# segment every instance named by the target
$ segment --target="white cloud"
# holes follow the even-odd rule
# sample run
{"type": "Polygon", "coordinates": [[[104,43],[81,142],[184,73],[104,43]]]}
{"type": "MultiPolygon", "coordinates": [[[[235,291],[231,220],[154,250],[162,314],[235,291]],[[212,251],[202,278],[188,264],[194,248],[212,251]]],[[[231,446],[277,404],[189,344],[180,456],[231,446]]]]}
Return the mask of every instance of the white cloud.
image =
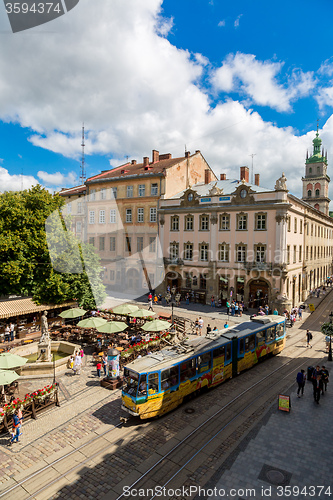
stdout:
{"type": "Polygon", "coordinates": [[[255,104],[263,106],[269,106],[282,112],[291,111],[291,101],[308,93],[314,86],[313,72],[304,73],[300,70],[294,70],[289,79],[289,85],[285,87],[277,83],[276,78],[283,66],[283,62],[258,61],[254,55],[249,54],[238,53],[234,54],[229,54],[222,63],[222,66],[215,71],[212,76],[212,82],[216,90],[226,92],[241,92],[246,96],[252,99],[255,104]]]}
{"type": "Polygon", "coordinates": [[[243,15],[244,14],[240,14],[236,19],[234,22],[234,27],[238,28],[236,27],[238,27],[240,23],[240,19],[243,15]]]}
{"type": "Polygon", "coordinates": [[[52,173],[52,174],[42,171],[38,171],[37,175],[46,185],[53,186],[61,186],[72,185],[76,183],[77,181],[77,177],[75,173],[71,172],[66,175],[59,173],[61,172],[52,173]]]}
{"type": "Polygon", "coordinates": [[[224,27],[226,24],[225,20],[221,20],[218,24],[218,27],[224,27]]]}
{"type": "Polygon", "coordinates": [[[33,176],[23,175],[11,175],[7,169],[0,167],[0,186],[1,192],[10,191],[18,191],[22,189],[28,189],[39,183],[33,176]]]}

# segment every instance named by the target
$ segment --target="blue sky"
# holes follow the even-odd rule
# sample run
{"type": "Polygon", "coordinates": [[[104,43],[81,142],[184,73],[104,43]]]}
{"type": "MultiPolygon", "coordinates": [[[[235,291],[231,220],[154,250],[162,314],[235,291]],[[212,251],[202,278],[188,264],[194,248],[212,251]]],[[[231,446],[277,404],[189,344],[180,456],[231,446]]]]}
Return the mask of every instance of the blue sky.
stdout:
{"type": "Polygon", "coordinates": [[[237,177],[240,165],[250,165],[250,154],[254,152],[255,171],[261,173],[261,184],[270,188],[284,170],[290,190],[300,196],[306,149],[311,149],[317,118],[324,146],[328,151],[329,163],[333,152],[333,103],[332,4],[327,0],[320,0],[315,4],[307,0],[275,3],[258,0],[228,2],[216,0],[81,0],[68,14],[43,26],[15,34],[11,33],[4,7],[0,8],[0,189],[22,189],[39,182],[52,190],[77,184],[80,176],[81,127],[84,120],[86,131],[86,169],[89,176],[133,158],[140,161],[154,149],[178,156],[183,155],[185,146],[192,152],[199,148],[217,174],[224,172],[230,177],[237,177]]]}

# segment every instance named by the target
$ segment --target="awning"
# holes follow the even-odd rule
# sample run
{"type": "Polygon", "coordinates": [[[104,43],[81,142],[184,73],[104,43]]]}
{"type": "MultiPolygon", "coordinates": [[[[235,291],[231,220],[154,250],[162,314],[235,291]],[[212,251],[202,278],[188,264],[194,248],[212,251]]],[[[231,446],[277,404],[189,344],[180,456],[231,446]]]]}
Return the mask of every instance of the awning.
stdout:
{"type": "Polygon", "coordinates": [[[21,316],[29,314],[46,310],[50,310],[58,308],[69,307],[76,305],[76,301],[72,301],[61,304],[52,304],[44,305],[46,304],[39,305],[35,304],[31,298],[24,298],[22,299],[17,299],[1,301],[0,304],[0,319],[21,316]]]}

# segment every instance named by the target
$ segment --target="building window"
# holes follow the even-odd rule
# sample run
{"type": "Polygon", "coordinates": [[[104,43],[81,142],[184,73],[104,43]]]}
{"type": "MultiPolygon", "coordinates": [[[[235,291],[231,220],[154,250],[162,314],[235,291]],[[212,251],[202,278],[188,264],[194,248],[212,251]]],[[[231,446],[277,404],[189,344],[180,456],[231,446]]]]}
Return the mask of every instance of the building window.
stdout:
{"type": "Polygon", "coordinates": [[[67,214],[71,214],[72,212],[72,203],[70,202],[66,204],[67,208],[67,214]]]}
{"type": "Polygon", "coordinates": [[[202,261],[208,261],[208,244],[204,243],[203,243],[199,245],[200,259],[202,261]]]}
{"type": "Polygon", "coordinates": [[[90,201],[95,201],[96,197],[96,191],[95,189],[91,189],[90,192],[90,201]]]}
{"type": "Polygon", "coordinates": [[[144,222],[144,208],[138,208],[137,211],[137,222],[141,223],[144,222]]]}
{"type": "Polygon", "coordinates": [[[265,246],[257,245],[255,248],[255,254],[256,262],[265,262],[266,258],[266,248],[265,246]]]}
{"type": "Polygon", "coordinates": [[[89,243],[90,245],[95,246],[95,238],[93,237],[89,237],[89,243]]]}
{"type": "Polygon", "coordinates": [[[82,204],[82,202],[78,202],[77,205],[77,214],[82,214],[83,212],[82,207],[83,209],[82,204]]]}
{"type": "Polygon", "coordinates": [[[294,233],[297,233],[297,218],[295,218],[294,221],[294,233]]]}
{"type": "Polygon", "coordinates": [[[100,223],[105,223],[105,210],[100,210],[99,213],[99,223],[102,224],[100,223]]]}
{"type": "Polygon", "coordinates": [[[287,248],[287,264],[290,264],[290,245],[288,245],[287,248]]]}
{"type": "Polygon", "coordinates": [[[209,216],[207,215],[201,215],[200,218],[200,230],[203,231],[208,231],[209,229],[209,216]]]}
{"type": "Polygon", "coordinates": [[[202,274],[200,274],[200,289],[206,289],[207,283],[206,275],[202,274]]]}
{"type": "Polygon", "coordinates": [[[101,200],[105,200],[106,198],[106,188],[102,188],[100,191],[100,198],[101,200]]]}
{"type": "Polygon", "coordinates": [[[156,222],[157,220],[157,209],[156,207],[152,207],[151,209],[150,207],[150,222],[156,222]]]}
{"type": "Polygon", "coordinates": [[[179,258],[179,243],[174,242],[170,244],[169,251],[169,256],[171,260],[175,260],[179,258]]]}
{"type": "Polygon", "coordinates": [[[116,237],[112,236],[111,238],[110,236],[110,250],[111,252],[115,252],[116,250],[116,237]]]}
{"type": "Polygon", "coordinates": [[[126,209],[126,223],[131,223],[132,221],[132,209],[126,209]]]}
{"type": "Polygon", "coordinates": [[[300,234],[304,233],[303,232],[303,222],[304,221],[300,220],[300,234]]]}
{"type": "Polygon", "coordinates": [[[313,224],[311,224],[311,236],[313,236],[313,224]]]}
{"type": "Polygon", "coordinates": [[[149,240],[149,252],[156,252],[156,237],[150,237],[149,240]]]}
{"type": "Polygon", "coordinates": [[[311,245],[310,250],[310,260],[314,259],[313,258],[313,248],[311,245]]]}
{"type": "Polygon", "coordinates": [[[153,183],[152,185],[151,183],[151,195],[153,196],[157,196],[158,194],[158,185],[157,183],[153,183]]]}
{"type": "Polygon", "coordinates": [[[131,237],[126,236],[125,239],[125,248],[127,252],[131,252],[131,237]]]}
{"type": "Polygon", "coordinates": [[[193,216],[189,215],[187,216],[185,216],[185,231],[193,231],[193,216]]]}
{"type": "Polygon", "coordinates": [[[247,215],[245,214],[238,214],[237,217],[237,230],[247,230],[247,215]]]}
{"type": "Polygon", "coordinates": [[[112,198],[117,199],[117,187],[112,187],[111,190],[112,194],[112,198]]]}
{"type": "Polygon", "coordinates": [[[146,185],[142,184],[140,185],[139,185],[138,189],[138,193],[139,197],[144,197],[145,195],[145,186],[146,185]]]}
{"type": "Polygon", "coordinates": [[[171,216],[171,231],[179,231],[179,217],[177,216],[171,216]]]}
{"type": "Polygon", "coordinates": [[[296,245],[294,245],[293,248],[293,263],[296,263],[296,245]]]}
{"type": "Polygon", "coordinates": [[[310,198],[312,195],[312,191],[310,190],[307,191],[307,196],[310,198]]]}
{"type": "Polygon", "coordinates": [[[299,248],[299,260],[301,263],[302,259],[302,245],[300,245],[299,248]]]}
{"type": "Polygon", "coordinates": [[[219,218],[219,230],[224,231],[230,230],[230,215],[226,214],[221,214],[219,218]]]}
{"type": "Polygon", "coordinates": [[[307,246],[306,246],[306,260],[308,260],[309,253],[308,249],[309,251],[309,247],[307,246]]]}
{"type": "Polygon", "coordinates": [[[110,281],[114,281],[115,279],[115,272],[114,270],[110,270],[110,281]]]}
{"type": "Polygon", "coordinates": [[[229,245],[224,243],[219,245],[219,261],[225,262],[229,262],[229,245]]]}
{"type": "Polygon", "coordinates": [[[246,246],[242,245],[237,245],[236,250],[236,262],[245,262],[246,260],[246,246]]]}
{"type": "Polygon", "coordinates": [[[184,245],[184,260],[192,260],[193,258],[193,244],[191,243],[187,243],[185,244],[184,245]]]}
{"type": "Polygon", "coordinates": [[[266,230],[266,214],[256,214],[256,230],[266,230]]]}
{"type": "Polygon", "coordinates": [[[76,224],[76,231],[77,233],[81,233],[82,229],[82,225],[81,221],[77,221],[76,224]]]}
{"type": "Polygon", "coordinates": [[[99,237],[99,249],[100,251],[104,251],[105,249],[105,237],[99,237]]]}
{"type": "Polygon", "coordinates": [[[129,198],[133,197],[133,185],[128,185],[127,188],[127,198],[129,198]]]}
{"type": "Polygon", "coordinates": [[[116,209],[110,209],[110,223],[116,223],[116,209]]]}
{"type": "Polygon", "coordinates": [[[93,211],[89,211],[89,224],[94,224],[95,222],[95,212],[93,211]]]}
{"type": "Polygon", "coordinates": [[[291,218],[289,215],[287,218],[287,229],[289,233],[291,230],[291,218]]]}
{"type": "Polygon", "coordinates": [[[320,195],[320,190],[318,189],[316,189],[315,194],[316,197],[319,197],[320,195]]]}
{"type": "Polygon", "coordinates": [[[139,252],[143,250],[143,237],[139,236],[141,237],[137,237],[137,252],[139,252]]]}

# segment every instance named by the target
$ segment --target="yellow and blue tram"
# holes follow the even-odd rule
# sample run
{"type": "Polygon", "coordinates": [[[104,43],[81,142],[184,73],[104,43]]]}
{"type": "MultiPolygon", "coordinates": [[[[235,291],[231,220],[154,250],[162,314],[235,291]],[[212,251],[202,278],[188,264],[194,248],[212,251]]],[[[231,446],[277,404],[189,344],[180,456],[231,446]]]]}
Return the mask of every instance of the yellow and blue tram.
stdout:
{"type": "Polygon", "coordinates": [[[205,337],[192,336],[184,342],[164,349],[135,360],[124,368],[124,382],[122,392],[122,409],[134,416],[138,416],[143,419],[160,416],[179,406],[189,395],[215,386],[251,367],[266,357],[280,353],[284,349],[286,336],[285,318],[281,316],[269,315],[256,318],[227,329],[211,333],[205,337]]]}

